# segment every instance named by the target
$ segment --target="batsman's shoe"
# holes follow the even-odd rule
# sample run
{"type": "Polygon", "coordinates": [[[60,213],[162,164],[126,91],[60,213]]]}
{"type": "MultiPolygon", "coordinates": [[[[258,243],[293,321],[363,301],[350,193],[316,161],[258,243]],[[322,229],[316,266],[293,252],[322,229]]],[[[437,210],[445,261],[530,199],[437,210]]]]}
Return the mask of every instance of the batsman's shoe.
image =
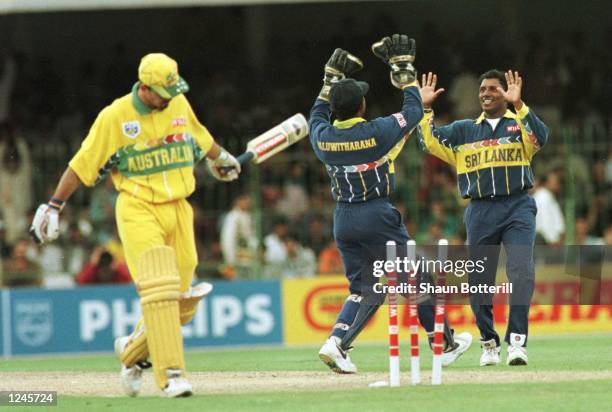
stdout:
{"type": "Polygon", "coordinates": [[[508,347],[507,365],[511,366],[528,365],[528,360],[526,348],[523,346],[526,341],[526,335],[511,333],[510,336],[510,343],[508,347]]]}
{"type": "Polygon", "coordinates": [[[455,347],[447,352],[444,352],[441,356],[441,360],[442,366],[446,367],[450,365],[464,353],[468,350],[472,343],[473,339],[471,334],[467,332],[463,332],[454,336],[455,347]]]}
{"type": "MultiPolygon", "coordinates": [[[[125,393],[129,396],[134,397],[138,395],[142,386],[142,371],[151,365],[147,362],[142,361],[130,367],[128,367],[122,364],[122,368],[120,373],[122,386],[125,393]]],[[[129,339],[128,335],[116,339],[114,345],[116,354],[119,358],[125,348],[129,339]]]]}
{"type": "Polygon", "coordinates": [[[193,394],[193,390],[191,384],[184,378],[181,370],[173,369],[168,369],[166,372],[168,377],[168,381],[166,386],[163,391],[167,397],[175,398],[178,397],[188,397],[193,394]]]}
{"type": "Polygon", "coordinates": [[[500,363],[500,355],[501,347],[496,344],[495,338],[487,341],[481,341],[481,345],[483,352],[480,358],[480,366],[496,365],[500,363]]]}
{"type": "Polygon", "coordinates": [[[342,350],[339,346],[339,339],[332,336],[326,340],[326,341],[319,351],[319,358],[334,372],[342,374],[352,374],[357,372],[357,368],[351,361],[347,352],[342,350]]]}
{"type": "Polygon", "coordinates": [[[131,367],[127,367],[123,365],[120,373],[122,386],[123,389],[126,394],[131,397],[134,397],[138,395],[142,386],[142,370],[137,364],[131,367]]]}

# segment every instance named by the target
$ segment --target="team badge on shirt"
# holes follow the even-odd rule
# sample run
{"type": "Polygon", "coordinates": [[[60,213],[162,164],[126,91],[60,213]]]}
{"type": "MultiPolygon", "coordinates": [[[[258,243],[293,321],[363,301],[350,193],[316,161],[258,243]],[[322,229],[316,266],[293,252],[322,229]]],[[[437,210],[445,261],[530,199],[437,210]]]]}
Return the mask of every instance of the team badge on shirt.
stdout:
{"type": "Polygon", "coordinates": [[[131,121],[129,122],[124,122],[122,125],[122,130],[124,135],[129,138],[134,139],[140,134],[141,130],[139,121],[131,121]]]}

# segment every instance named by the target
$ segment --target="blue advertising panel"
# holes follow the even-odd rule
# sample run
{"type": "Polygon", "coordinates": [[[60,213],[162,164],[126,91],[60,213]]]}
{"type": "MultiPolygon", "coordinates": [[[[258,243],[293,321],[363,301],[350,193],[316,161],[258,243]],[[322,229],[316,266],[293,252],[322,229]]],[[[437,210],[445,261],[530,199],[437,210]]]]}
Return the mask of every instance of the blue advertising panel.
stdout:
{"type": "Polygon", "coordinates": [[[0,289],[0,338],[1,336],[0,345],[0,353],[6,356],[10,351],[10,332],[9,328],[4,326],[10,324],[10,311],[9,307],[10,301],[8,297],[10,293],[8,289],[0,289]]]}
{"type": "MultiPolygon", "coordinates": [[[[112,351],[114,338],[129,334],[140,317],[141,313],[138,297],[133,286],[93,286],[62,290],[24,289],[3,290],[0,317],[2,324],[2,352],[5,356],[31,354],[112,351]]],[[[192,322],[183,327],[185,345],[189,347],[253,344],[268,344],[283,343],[280,288],[278,281],[254,281],[250,282],[216,282],[212,293],[201,302],[192,322]]]]}

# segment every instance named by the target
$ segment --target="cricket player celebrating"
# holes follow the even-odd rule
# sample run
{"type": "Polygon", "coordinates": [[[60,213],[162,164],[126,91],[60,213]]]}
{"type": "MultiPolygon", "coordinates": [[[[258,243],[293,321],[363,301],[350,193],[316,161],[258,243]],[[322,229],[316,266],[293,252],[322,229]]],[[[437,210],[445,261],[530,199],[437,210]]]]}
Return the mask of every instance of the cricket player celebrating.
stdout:
{"type": "MultiPolygon", "coordinates": [[[[398,210],[394,208],[389,199],[394,187],[394,160],[404,145],[406,138],[424,115],[413,65],[415,53],[415,42],[404,35],[392,35],[373,45],[373,52],[391,67],[391,83],[403,93],[403,105],[401,111],[389,116],[367,121],[363,118],[366,109],[365,96],[369,88],[369,84],[346,77],[364,67],[359,59],[343,50],[337,48],[325,66],[324,85],[311,110],[310,119],[310,140],[317,157],[324,163],[331,180],[331,192],[337,204],[334,214],[334,237],[341,254],[349,284],[350,294],[344,304],[329,338],[319,352],[319,358],[337,373],[355,373],[357,369],[347,353],[354,340],[380,305],[366,303],[363,299],[362,286],[369,268],[365,257],[370,249],[383,245],[390,240],[403,245],[410,239],[398,210]],[[332,111],[336,117],[334,124],[329,123],[332,111]]],[[[455,336],[446,323],[444,333],[445,347],[442,364],[448,365],[468,349],[471,343],[471,335],[464,333],[455,336]]],[[[419,318],[425,329],[433,335],[435,302],[429,301],[419,306],[419,318]]]]}
{"type": "Polygon", "coordinates": [[[198,120],[184,94],[190,87],[179,75],[177,63],[165,54],[153,53],[143,57],[138,68],[138,79],[130,93],[116,100],[100,112],[81,147],[70,162],[49,202],[39,206],[30,229],[32,237],[40,243],[58,238],[59,215],[65,203],[81,183],[90,188],[109,173],[119,194],[116,206],[116,219],[128,266],[140,297],[143,316],[132,335],[117,339],[114,345],[122,364],[121,376],[124,389],[129,396],[138,395],[142,382],[142,370],[149,365],[147,359],[151,357],[156,383],[168,397],[190,396],[193,389],[186,379],[181,325],[191,321],[200,299],[211,291],[211,285],[205,283],[191,288],[197,258],[193,225],[193,211],[186,199],[195,189],[194,169],[196,162],[205,158],[213,176],[219,180],[230,181],[238,177],[240,166],[234,157],[218,145],[208,131],[198,120]]]}
{"type": "MultiPolygon", "coordinates": [[[[528,360],[526,351],[529,308],[534,289],[534,268],[533,249],[535,237],[535,218],[537,211],[534,199],[526,193],[535,183],[530,162],[535,153],[547,142],[549,129],[521,99],[522,79],[518,72],[490,70],[481,76],[478,96],[483,112],[478,119],[459,120],[442,127],[435,127],[432,105],[444,89],[436,89],[437,75],[430,73],[422,77],[421,93],[425,114],[419,125],[419,140],[424,150],[457,168],[458,188],[462,197],[472,199],[465,212],[465,222],[472,258],[487,258],[485,274],[470,275],[470,283],[494,285],[499,253],[498,245],[503,244],[508,255],[507,275],[513,287],[510,303],[509,321],[505,341],[508,345],[507,365],[526,365],[528,360]],[[508,109],[508,102],[515,108],[515,114],[508,109]]],[[[500,361],[500,339],[494,328],[491,295],[471,294],[470,301],[481,336],[482,354],[479,365],[497,365],[500,361]]]]}

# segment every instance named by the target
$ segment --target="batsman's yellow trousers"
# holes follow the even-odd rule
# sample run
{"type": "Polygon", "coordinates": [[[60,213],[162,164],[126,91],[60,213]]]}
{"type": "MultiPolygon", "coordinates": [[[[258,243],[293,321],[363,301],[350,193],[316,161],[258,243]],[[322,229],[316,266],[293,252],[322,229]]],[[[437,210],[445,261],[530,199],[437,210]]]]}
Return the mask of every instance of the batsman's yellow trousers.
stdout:
{"type": "Polygon", "coordinates": [[[138,263],[142,253],[156,246],[168,246],[174,249],[177,259],[180,282],[181,292],[188,290],[193,278],[195,268],[197,264],[197,256],[194,231],[193,210],[190,204],[184,199],[158,204],[153,204],[136,198],[125,192],[121,192],[118,197],[116,205],[116,219],[120,238],[123,245],[127,264],[134,283],[139,280],[138,263]]]}

